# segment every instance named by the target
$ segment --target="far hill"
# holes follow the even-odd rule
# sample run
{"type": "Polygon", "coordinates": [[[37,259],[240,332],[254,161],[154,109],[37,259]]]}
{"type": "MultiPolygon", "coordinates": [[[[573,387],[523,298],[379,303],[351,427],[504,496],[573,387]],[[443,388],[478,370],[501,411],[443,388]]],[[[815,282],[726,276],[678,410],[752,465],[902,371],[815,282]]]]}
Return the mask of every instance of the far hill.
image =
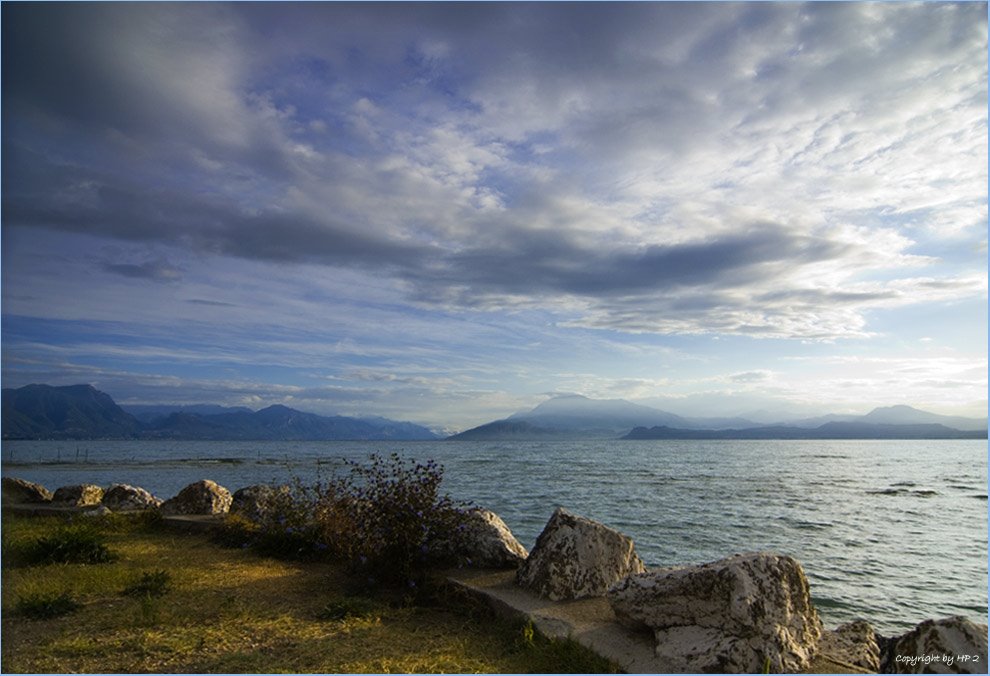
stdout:
{"type": "Polygon", "coordinates": [[[500,420],[473,428],[448,437],[449,440],[467,441],[472,440],[529,440],[553,438],[560,438],[564,435],[560,431],[538,427],[526,421],[500,420]]]}
{"type": "Polygon", "coordinates": [[[623,400],[596,400],[577,395],[553,397],[530,410],[479,426],[449,437],[453,440],[527,440],[609,438],[725,439],[902,438],[979,438],[986,435],[986,420],[940,416],[904,406],[875,409],[865,416],[825,416],[819,419],[767,426],[742,418],[689,418],[623,400]]]}
{"type": "Polygon", "coordinates": [[[2,439],[108,439],[149,438],[183,440],[259,440],[282,441],[363,440],[430,440],[438,437],[423,426],[380,418],[361,419],[342,416],[322,416],[277,405],[256,412],[246,408],[227,408],[211,405],[200,405],[189,407],[148,407],[137,411],[145,420],[140,420],[117,405],[110,396],[88,385],[57,387],[45,385],[30,385],[17,389],[4,389],[2,393],[2,439]]]}
{"type": "Polygon", "coordinates": [[[815,428],[806,428],[790,426],[767,426],[744,429],[714,430],[696,430],[680,429],[661,426],[649,428],[637,427],[622,438],[633,440],[806,440],[880,439],[899,440],[926,439],[981,439],[987,437],[987,429],[975,431],[954,429],[938,424],[882,424],[858,422],[830,422],[815,428]]]}
{"type": "Polygon", "coordinates": [[[245,407],[228,407],[212,404],[195,404],[191,405],[124,405],[120,407],[143,423],[150,424],[160,421],[175,413],[181,413],[199,415],[215,415],[234,412],[252,412],[252,409],[245,407]]]}
{"type": "Polygon", "coordinates": [[[978,431],[987,429],[988,424],[986,419],[942,415],[928,412],[904,405],[879,407],[862,416],[852,415],[831,415],[792,421],[785,424],[792,426],[806,428],[813,428],[829,422],[844,423],[851,423],[855,422],[888,425],[942,425],[949,428],[967,431],[978,431]]]}
{"type": "Polygon", "coordinates": [[[529,411],[517,413],[504,420],[494,421],[452,436],[453,440],[474,439],[536,439],[557,438],[561,439],[616,438],[639,426],[665,425],[684,429],[724,428],[754,426],[754,422],[740,418],[687,418],[657,409],[623,400],[597,400],[578,395],[564,395],[549,399],[529,411]]]}
{"type": "Polygon", "coordinates": [[[388,439],[419,440],[436,439],[436,435],[425,428],[409,423],[399,423],[382,418],[372,422],[344,416],[323,416],[299,411],[279,404],[255,412],[236,411],[212,415],[203,415],[180,412],[172,414],[147,431],[146,436],[157,438],[216,440],[280,440],[287,441],[324,440],[384,440],[388,439]]]}
{"type": "Polygon", "coordinates": [[[877,408],[861,418],[859,422],[880,424],[903,425],[935,424],[961,430],[978,431],[987,429],[987,419],[981,419],[941,415],[922,411],[906,405],[893,406],[877,408]]]}
{"type": "Polygon", "coordinates": [[[17,389],[2,389],[2,434],[4,439],[24,439],[124,438],[136,436],[143,427],[139,421],[116,405],[111,397],[88,384],[61,387],[52,387],[45,385],[30,385],[17,389]]]}

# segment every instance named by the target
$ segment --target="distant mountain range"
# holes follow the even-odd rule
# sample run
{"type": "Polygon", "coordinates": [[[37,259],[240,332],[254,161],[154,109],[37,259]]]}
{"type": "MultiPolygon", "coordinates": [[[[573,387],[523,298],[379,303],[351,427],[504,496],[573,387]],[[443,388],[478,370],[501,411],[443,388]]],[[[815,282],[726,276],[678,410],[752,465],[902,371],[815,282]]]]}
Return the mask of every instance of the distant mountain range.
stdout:
{"type": "MultiPolygon", "coordinates": [[[[65,386],[30,385],[16,389],[2,389],[2,439],[84,439],[265,440],[431,440],[440,438],[426,427],[387,419],[316,415],[277,405],[257,411],[242,407],[229,408],[210,404],[187,406],[118,406],[110,396],[88,385],[65,386]]],[[[829,416],[764,425],[742,418],[689,418],[623,400],[593,400],[576,394],[552,398],[533,409],[447,437],[456,440],[556,440],[597,438],[654,439],[954,439],[987,437],[987,419],[942,416],[905,406],[878,408],[863,416],[829,416]]]]}
{"type": "Polygon", "coordinates": [[[983,438],[987,437],[987,420],[936,415],[906,406],[878,408],[863,416],[830,416],[771,425],[762,425],[743,418],[689,418],[622,400],[593,400],[576,394],[553,398],[528,411],[470,429],[450,437],[454,440],[530,440],[603,438],[656,439],[902,439],[983,438]]]}
{"type": "Polygon", "coordinates": [[[92,439],[129,438],[195,440],[269,440],[273,441],[362,440],[431,440],[439,437],[423,426],[380,418],[356,418],[341,416],[321,416],[278,405],[255,411],[245,408],[229,408],[213,405],[178,406],[135,406],[128,411],[118,406],[110,396],[88,385],[57,387],[45,385],[28,385],[19,389],[2,389],[2,439],[92,439]]]}

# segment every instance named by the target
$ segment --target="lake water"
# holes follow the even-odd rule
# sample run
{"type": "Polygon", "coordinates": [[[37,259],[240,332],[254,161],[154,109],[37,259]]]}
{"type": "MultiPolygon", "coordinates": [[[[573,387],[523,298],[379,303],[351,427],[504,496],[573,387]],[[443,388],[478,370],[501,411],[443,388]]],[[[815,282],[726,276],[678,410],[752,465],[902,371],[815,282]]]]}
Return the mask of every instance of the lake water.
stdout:
{"type": "Polygon", "coordinates": [[[130,483],[168,499],[192,481],[209,478],[233,490],[247,485],[300,478],[305,482],[329,476],[344,458],[363,459],[373,452],[396,453],[419,460],[433,458],[445,466],[444,488],[452,497],[492,509],[502,517],[519,540],[529,549],[557,505],[631,535],[648,566],[702,563],[744,551],[773,550],[801,560],[811,583],[812,594],[827,627],[862,616],[885,635],[899,634],[925,619],[961,614],[984,624],[987,620],[987,441],[593,441],[577,442],[178,442],[162,441],[4,442],[2,449],[2,474],[38,482],[52,489],[73,483],[130,483]]]}

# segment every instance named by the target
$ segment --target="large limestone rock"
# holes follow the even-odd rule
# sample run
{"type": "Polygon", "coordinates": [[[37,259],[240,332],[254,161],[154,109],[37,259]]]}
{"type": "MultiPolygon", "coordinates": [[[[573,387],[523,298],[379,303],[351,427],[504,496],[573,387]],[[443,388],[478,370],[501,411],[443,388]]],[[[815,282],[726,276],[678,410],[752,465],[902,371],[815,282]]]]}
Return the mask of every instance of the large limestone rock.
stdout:
{"type": "Polygon", "coordinates": [[[114,484],[104,493],[102,504],[113,511],[132,511],[157,508],[162,504],[162,500],[153,495],[145,489],[125,484],[114,484]]]}
{"type": "Polygon", "coordinates": [[[792,558],[769,553],[751,553],[737,555],[705,565],[663,569],[627,577],[609,590],[608,599],[619,620],[631,626],[646,626],[653,629],[657,641],[656,654],[665,669],[682,672],[760,673],[769,659],[770,672],[795,672],[807,668],[815,654],[821,631],[821,623],[811,601],[808,582],[799,563],[792,558]]]}
{"type": "Polygon", "coordinates": [[[905,635],[891,640],[883,657],[882,671],[886,673],[987,673],[988,641],[988,627],[984,624],[977,624],[963,617],[956,616],[937,620],[927,620],[905,635]]]}
{"type": "Polygon", "coordinates": [[[52,504],[58,506],[69,506],[74,507],[95,506],[101,504],[104,493],[103,489],[99,486],[91,484],[80,484],[61,487],[56,490],[52,498],[52,504]]]}
{"type": "Polygon", "coordinates": [[[819,641],[819,653],[825,655],[834,660],[856,666],[870,672],[878,672],[880,668],[880,649],[877,636],[872,626],[866,620],[857,620],[842,625],[831,631],[824,631],[819,641]]]}
{"type": "Polygon", "coordinates": [[[189,485],[182,489],[178,495],[162,503],[161,512],[165,515],[214,515],[228,513],[233,498],[227,489],[210,480],[203,480],[189,485]]]}
{"type": "Polygon", "coordinates": [[[573,514],[559,507],[547,523],[530,554],[517,573],[517,583],[551,600],[575,599],[587,597],[604,596],[610,586],[630,574],[643,572],[645,568],[642,561],[635,552],[633,541],[628,537],[597,522],[573,514]]]}
{"type": "Polygon", "coordinates": [[[494,512],[481,508],[475,508],[467,512],[466,519],[458,548],[460,555],[469,559],[472,566],[491,568],[517,568],[527,559],[527,550],[513,535],[502,519],[494,512]]]}
{"type": "Polygon", "coordinates": [[[2,477],[2,504],[36,504],[47,503],[52,500],[53,494],[43,486],[18,478],[2,477]]]}
{"type": "Polygon", "coordinates": [[[291,491],[288,485],[274,486],[267,484],[258,484],[239,489],[233,493],[232,500],[229,511],[232,514],[238,514],[259,524],[280,503],[287,504],[291,497],[291,491]]]}

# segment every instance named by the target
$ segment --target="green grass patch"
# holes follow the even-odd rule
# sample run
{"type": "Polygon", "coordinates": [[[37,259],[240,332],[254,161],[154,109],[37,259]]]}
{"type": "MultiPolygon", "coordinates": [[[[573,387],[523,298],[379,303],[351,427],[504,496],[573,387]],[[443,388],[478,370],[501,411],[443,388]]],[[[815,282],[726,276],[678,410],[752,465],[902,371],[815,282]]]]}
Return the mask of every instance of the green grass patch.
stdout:
{"type": "Polygon", "coordinates": [[[67,593],[62,593],[58,595],[44,594],[31,594],[18,598],[14,606],[15,614],[34,620],[43,620],[64,616],[77,610],[82,606],[67,593]]]}
{"type": "Polygon", "coordinates": [[[131,596],[145,596],[156,598],[163,596],[171,589],[171,576],[166,570],[155,570],[157,571],[143,573],[140,579],[125,588],[122,593],[131,596]]]}
{"type": "Polygon", "coordinates": [[[97,524],[80,522],[60,525],[53,530],[30,540],[22,540],[15,545],[8,547],[4,553],[9,559],[8,563],[14,565],[40,565],[70,563],[81,564],[97,564],[113,562],[117,555],[106,545],[106,537],[97,524]]]}
{"type": "Polygon", "coordinates": [[[357,597],[343,597],[330,602],[317,613],[317,619],[328,621],[339,621],[351,618],[364,618],[380,616],[380,605],[371,600],[357,597]]]}

